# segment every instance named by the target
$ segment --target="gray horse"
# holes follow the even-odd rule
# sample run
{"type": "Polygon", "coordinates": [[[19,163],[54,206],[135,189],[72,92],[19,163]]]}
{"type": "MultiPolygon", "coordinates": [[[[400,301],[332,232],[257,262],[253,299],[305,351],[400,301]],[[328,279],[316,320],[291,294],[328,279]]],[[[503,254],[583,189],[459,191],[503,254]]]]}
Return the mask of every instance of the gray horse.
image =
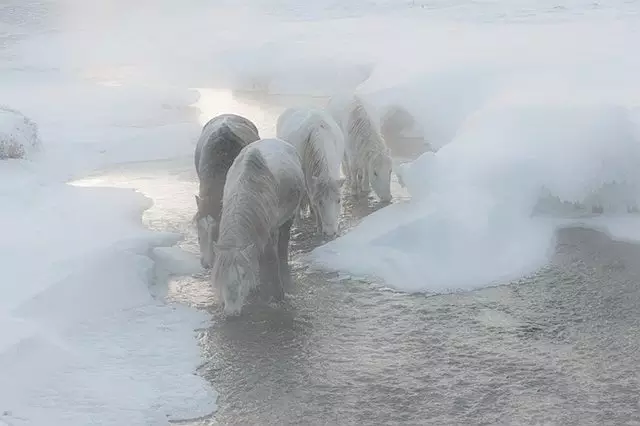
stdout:
{"type": "Polygon", "coordinates": [[[199,195],[196,196],[197,212],[194,219],[197,227],[202,267],[209,268],[213,263],[213,253],[211,248],[218,235],[218,225],[220,220],[222,196],[227,173],[233,162],[242,149],[250,143],[257,141],[259,137],[257,128],[249,119],[233,114],[224,114],[213,118],[204,126],[195,151],[195,166],[199,180],[199,195]]]}
{"type": "Polygon", "coordinates": [[[304,177],[300,158],[295,147],[279,139],[264,139],[246,146],[237,157],[230,169],[224,191],[218,240],[213,246],[215,259],[211,275],[212,283],[219,291],[224,304],[224,314],[235,315],[240,313],[245,300],[251,290],[257,287],[259,283],[270,286],[275,300],[284,299],[284,288],[291,284],[291,274],[288,261],[288,250],[291,226],[305,191],[304,177]]]}

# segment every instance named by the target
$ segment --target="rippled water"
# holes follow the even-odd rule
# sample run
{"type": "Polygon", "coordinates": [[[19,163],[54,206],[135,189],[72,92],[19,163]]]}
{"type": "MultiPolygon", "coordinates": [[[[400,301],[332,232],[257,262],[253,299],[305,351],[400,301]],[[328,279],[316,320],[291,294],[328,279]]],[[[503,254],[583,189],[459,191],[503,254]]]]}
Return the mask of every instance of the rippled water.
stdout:
{"type": "MultiPolygon", "coordinates": [[[[205,273],[169,279],[167,299],[209,310],[213,325],[200,332],[204,361],[199,371],[220,392],[218,412],[211,418],[184,424],[267,425],[302,424],[306,425],[401,424],[465,425],[469,424],[640,425],[640,246],[613,241],[604,234],[584,229],[566,229],[559,232],[556,250],[548,267],[520,281],[478,291],[436,296],[400,294],[370,283],[337,279],[334,275],[309,274],[299,265],[294,269],[295,283],[284,303],[276,306],[254,301],[239,318],[223,319],[205,273]]],[[[181,233],[186,236],[180,247],[197,254],[196,236],[191,221],[197,184],[191,156],[176,160],[125,165],[101,177],[111,185],[137,188],[154,200],[154,206],[144,214],[144,222],[153,229],[181,233]]],[[[342,233],[381,205],[372,200],[346,200],[342,233]]],[[[313,235],[311,222],[293,232],[292,255],[303,253],[322,243],[313,235]]],[[[265,123],[272,123],[277,110],[265,109],[265,123]]],[[[405,196],[395,183],[396,202],[405,196]]]]}
{"type": "MultiPolygon", "coordinates": [[[[223,319],[210,290],[206,274],[175,278],[169,284],[169,299],[192,304],[211,311],[212,326],[201,332],[204,362],[199,372],[207,378],[220,393],[218,413],[196,424],[274,425],[425,424],[442,425],[477,424],[614,425],[640,424],[640,262],[640,246],[613,241],[601,233],[584,229],[560,230],[555,254],[548,268],[519,282],[472,292],[437,296],[403,295],[365,282],[338,280],[330,275],[308,274],[300,267],[295,269],[295,286],[280,307],[254,302],[239,319],[223,319]]],[[[184,250],[197,251],[191,220],[196,183],[190,157],[185,159],[126,166],[105,177],[113,183],[136,187],[154,199],[156,205],[145,214],[145,222],[153,228],[185,233],[184,250]]],[[[293,235],[292,250],[297,253],[306,251],[319,243],[309,227],[293,235]]],[[[344,227],[380,205],[347,202],[344,227]]]]}

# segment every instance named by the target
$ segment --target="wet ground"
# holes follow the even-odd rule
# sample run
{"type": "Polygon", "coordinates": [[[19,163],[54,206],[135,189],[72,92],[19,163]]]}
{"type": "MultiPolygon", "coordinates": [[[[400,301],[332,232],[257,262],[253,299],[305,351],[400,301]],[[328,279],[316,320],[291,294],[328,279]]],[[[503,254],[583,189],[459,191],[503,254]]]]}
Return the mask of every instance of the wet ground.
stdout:
{"type": "MultiPolygon", "coordinates": [[[[168,298],[209,310],[213,325],[200,332],[204,360],[199,372],[219,391],[218,410],[212,418],[186,424],[263,425],[379,425],[383,424],[438,425],[639,425],[640,415],[640,246],[613,241],[604,234],[585,229],[566,229],[559,232],[555,254],[547,268],[518,282],[472,292],[431,297],[396,293],[365,282],[337,280],[333,275],[308,274],[300,265],[295,270],[295,285],[284,304],[277,306],[256,302],[246,308],[243,316],[231,320],[223,319],[204,272],[169,280],[168,298]]],[[[190,157],[178,160],[124,166],[107,178],[112,184],[135,187],[154,199],[156,205],[145,213],[144,222],[154,229],[184,233],[183,249],[197,253],[194,229],[191,224],[196,185],[190,157]]],[[[361,203],[346,201],[343,232],[362,217],[380,206],[372,199],[361,203]]],[[[294,232],[292,251],[298,255],[321,243],[313,234],[310,221],[303,230],[294,232]]]]}

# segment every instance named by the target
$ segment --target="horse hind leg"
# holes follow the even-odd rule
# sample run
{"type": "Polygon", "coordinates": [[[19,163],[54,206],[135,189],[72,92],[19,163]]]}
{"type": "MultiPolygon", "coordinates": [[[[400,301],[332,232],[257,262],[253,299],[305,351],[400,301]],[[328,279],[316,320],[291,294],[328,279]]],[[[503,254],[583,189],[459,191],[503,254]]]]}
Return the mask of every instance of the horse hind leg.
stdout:
{"type": "Polygon", "coordinates": [[[346,152],[342,160],[342,171],[345,177],[345,181],[344,183],[348,189],[349,188],[353,185],[353,183],[352,173],[351,169],[347,155],[346,156],[346,152]]]}
{"type": "Polygon", "coordinates": [[[278,239],[278,253],[279,267],[281,282],[281,288],[284,289],[290,290],[293,285],[289,261],[289,249],[290,231],[293,221],[290,219],[281,226],[278,231],[279,234],[278,239]]]}

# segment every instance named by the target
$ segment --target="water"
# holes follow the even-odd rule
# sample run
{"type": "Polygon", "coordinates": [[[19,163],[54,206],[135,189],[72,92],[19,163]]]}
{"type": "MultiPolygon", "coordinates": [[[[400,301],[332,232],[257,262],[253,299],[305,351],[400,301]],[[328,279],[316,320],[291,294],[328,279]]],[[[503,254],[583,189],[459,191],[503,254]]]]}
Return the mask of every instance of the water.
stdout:
{"type": "MultiPolygon", "coordinates": [[[[482,424],[623,425],[640,424],[640,315],[637,308],[640,304],[640,246],[613,241],[604,234],[585,229],[560,230],[555,253],[548,267],[520,281],[478,291],[441,296],[405,295],[371,283],[339,279],[333,275],[309,273],[298,264],[294,269],[296,283],[283,304],[274,306],[254,301],[239,318],[223,319],[204,272],[170,279],[166,291],[167,299],[210,310],[213,325],[200,332],[204,362],[199,372],[220,392],[218,412],[211,418],[185,424],[266,425],[298,424],[319,425],[380,424],[482,424]]],[[[151,228],[185,234],[181,248],[197,254],[195,230],[191,224],[197,185],[191,156],[167,161],[125,165],[100,177],[111,185],[137,188],[154,200],[155,206],[145,213],[144,222],[151,228]]],[[[362,202],[346,201],[342,223],[343,233],[365,215],[382,206],[372,200],[362,202]]],[[[292,249],[293,257],[320,244],[308,222],[302,230],[294,231],[292,249]]],[[[263,133],[287,101],[280,98],[277,103],[261,104],[263,122],[257,123],[263,133]]],[[[400,187],[393,186],[398,199],[403,199],[400,187]]]]}

